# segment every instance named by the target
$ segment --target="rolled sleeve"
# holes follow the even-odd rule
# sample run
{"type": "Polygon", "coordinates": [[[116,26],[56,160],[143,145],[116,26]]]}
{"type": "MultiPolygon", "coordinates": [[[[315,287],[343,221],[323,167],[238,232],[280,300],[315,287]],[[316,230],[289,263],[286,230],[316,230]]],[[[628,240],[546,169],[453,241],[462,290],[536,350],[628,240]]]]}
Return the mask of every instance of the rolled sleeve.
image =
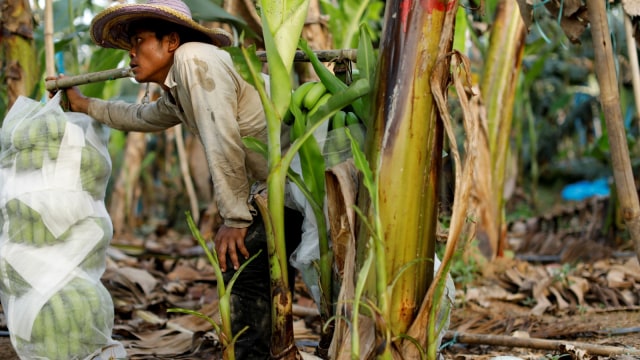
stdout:
{"type": "Polygon", "coordinates": [[[180,118],[178,117],[169,110],[165,102],[165,98],[161,97],[157,101],[146,104],[133,104],[122,101],[107,101],[94,98],[90,100],[88,110],[89,116],[106,125],[112,128],[124,131],[155,132],[167,129],[180,123],[180,118]]]}

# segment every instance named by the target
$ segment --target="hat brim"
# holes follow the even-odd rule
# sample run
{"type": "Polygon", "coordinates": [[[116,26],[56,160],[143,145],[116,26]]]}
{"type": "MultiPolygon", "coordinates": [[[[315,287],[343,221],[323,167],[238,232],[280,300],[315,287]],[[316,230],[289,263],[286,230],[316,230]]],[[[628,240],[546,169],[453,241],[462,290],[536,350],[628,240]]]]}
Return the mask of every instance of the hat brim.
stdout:
{"type": "Polygon", "coordinates": [[[127,30],[128,24],[135,20],[144,18],[148,19],[152,18],[166,21],[190,28],[203,34],[206,38],[210,39],[212,44],[221,47],[230,46],[232,43],[232,38],[227,32],[221,29],[211,29],[201,25],[183,14],[165,6],[153,4],[119,4],[108,8],[97,14],[92,21],[90,27],[90,35],[93,42],[101,47],[128,50],[131,48],[130,39],[127,30]]]}

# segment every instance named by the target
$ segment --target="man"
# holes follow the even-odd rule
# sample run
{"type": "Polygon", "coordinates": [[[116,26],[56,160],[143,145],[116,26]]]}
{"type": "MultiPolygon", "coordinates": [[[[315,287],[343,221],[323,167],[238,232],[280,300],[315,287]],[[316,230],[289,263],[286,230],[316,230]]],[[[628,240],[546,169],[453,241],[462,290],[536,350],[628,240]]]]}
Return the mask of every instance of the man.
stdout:
{"type": "MultiPolygon", "coordinates": [[[[269,347],[271,331],[269,273],[264,226],[258,213],[249,201],[252,184],[265,180],[268,174],[267,163],[263,156],[247,149],[242,142],[242,138],[248,136],[267,142],[266,120],[257,90],[242,79],[236,71],[229,55],[222,47],[231,45],[231,37],[223,30],[207,28],[193,21],[188,7],[180,0],[150,0],[145,4],[123,4],[110,7],[98,14],[91,23],[90,32],[93,41],[99,46],[127,50],[130,56],[130,67],[136,81],[158,83],[163,89],[163,95],[154,102],[146,104],[131,104],[87,98],[76,88],[66,89],[70,110],[85,113],[112,128],[127,131],[157,132],[182,123],[201,139],[205,150],[219,211],[224,222],[216,232],[214,242],[226,282],[245,260],[262,249],[260,256],[247,266],[235,283],[232,293],[232,318],[234,335],[245,327],[249,327],[236,344],[236,354],[239,359],[257,359],[269,357],[269,347]]],[[[287,241],[290,253],[300,241],[301,214],[289,209],[286,216],[288,225],[287,241]]],[[[291,285],[294,271],[289,269],[291,285]]]]}

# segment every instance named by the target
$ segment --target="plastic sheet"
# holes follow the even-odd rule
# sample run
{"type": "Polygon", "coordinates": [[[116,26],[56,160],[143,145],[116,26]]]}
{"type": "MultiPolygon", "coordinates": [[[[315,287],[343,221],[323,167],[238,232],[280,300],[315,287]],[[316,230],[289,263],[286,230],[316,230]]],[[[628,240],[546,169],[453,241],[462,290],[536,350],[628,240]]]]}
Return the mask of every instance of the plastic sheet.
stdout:
{"type": "Polygon", "coordinates": [[[113,234],[112,224],[104,203],[105,190],[111,171],[111,161],[107,151],[108,129],[85,114],[62,112],[58,95],[45,104],[23,97],[19,98],[5,118],[0,133],[0,206],[2,231],[0,235],[0,297],[6,316],[12,343],[20,359],[101,359],[126,358],[124,346],[111,338],[114,316],[113,302],[109,293],[100,281],[106,265],[106,251],[113,234]]]}

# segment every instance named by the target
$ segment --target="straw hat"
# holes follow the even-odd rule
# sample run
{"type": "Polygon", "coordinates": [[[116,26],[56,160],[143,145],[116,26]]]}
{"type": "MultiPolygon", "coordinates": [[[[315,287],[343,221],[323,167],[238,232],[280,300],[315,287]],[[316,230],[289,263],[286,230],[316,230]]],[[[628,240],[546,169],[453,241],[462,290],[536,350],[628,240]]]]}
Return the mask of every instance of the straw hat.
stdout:
{"type": "Polygon", "coordinates": [[[222,47],[232,45],[231,36],[225,31],[221,29],[211,29],[203,26],[193,20],[189,7],[182,0],[149,0],[144,4],[120,4],[109,7],[96,15],[90,24],[90,37],[100,47],[130,50],[131,46],[127,28],[132,21],[140,19],[159,19],[180,25],[196,31],[206,36],[212,44],[222,47]]]}

